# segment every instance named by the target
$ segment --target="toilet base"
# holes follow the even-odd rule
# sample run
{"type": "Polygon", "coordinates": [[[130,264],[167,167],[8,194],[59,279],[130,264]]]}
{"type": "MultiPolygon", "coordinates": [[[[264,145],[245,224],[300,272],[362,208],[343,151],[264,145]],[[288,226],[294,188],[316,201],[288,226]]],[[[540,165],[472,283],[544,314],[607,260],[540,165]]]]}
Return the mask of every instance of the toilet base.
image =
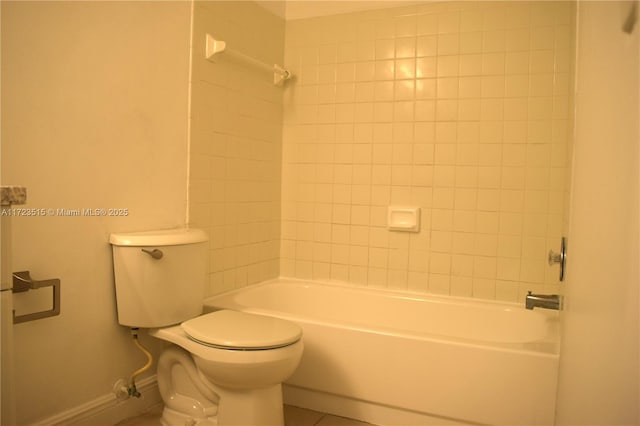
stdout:
{"type": "Polygon", "coordinates": [[[162,354],[158,362],[158,385],[165,406],[161,420],[163,425],[168,426],[284,426],[284,420],[281,384],[255,389],[230,389],[216,385],[205,379],[198,370],[190,353],[176,346],[168,347],[162,354]]]}
{"type": "Polygon", "coordinates": [[[160,420],[161,425],[166,426],[217,426],[218,424],[216,418],[202,419],[197,419],[190,416],[167,407],[166,406],[163,410],[162,416],[160,420]]]}
{"type": "Polygon", "coordinates": [[[284,422],[281,385],[277,385],[267,389],[261,389],[248,392],[227,391],[221,390],[217,416],[205,418],[195,418],[188,414],[179,412],[168,407],[163,408],[161,423],[165,426],[248,426],[283,426],[284,422]]]}
{"type": "Polygon", "coordinates": [[[281,385],[278,384],[267,388],[248,390],[232,390],[220,389],[220,399],[217,419],[220,426],[234,425],[235,426],[244,426],[248,425],[257,426],[284,426],[283,406],[281,385]]]}

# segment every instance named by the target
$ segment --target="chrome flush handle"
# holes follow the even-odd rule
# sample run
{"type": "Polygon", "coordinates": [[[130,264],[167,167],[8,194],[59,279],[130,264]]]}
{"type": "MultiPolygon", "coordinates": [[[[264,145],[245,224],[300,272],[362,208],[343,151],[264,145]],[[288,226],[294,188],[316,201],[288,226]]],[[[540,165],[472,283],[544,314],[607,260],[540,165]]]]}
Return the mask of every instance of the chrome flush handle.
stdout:
{"type": "Polygon", "coordinates": [[[148,254],[154,259],[158,260],[162,258],[163,257],[163,253],[161,250],[157,249],[149,250],[145,249],[141,249],[142,251],[143,252],[148,254]]]}
{"type": "Polygon", "coordinates": [[[557,263],[560,265],[559,280],[562,281],[564,280],[564,276],[566,260],[566,238],[562,236],[561,241],[561,248],[559,253],[557,253],[552,250],[549,251],[548,256],[548,262],[550,266],[552,266],[557,263]]]}

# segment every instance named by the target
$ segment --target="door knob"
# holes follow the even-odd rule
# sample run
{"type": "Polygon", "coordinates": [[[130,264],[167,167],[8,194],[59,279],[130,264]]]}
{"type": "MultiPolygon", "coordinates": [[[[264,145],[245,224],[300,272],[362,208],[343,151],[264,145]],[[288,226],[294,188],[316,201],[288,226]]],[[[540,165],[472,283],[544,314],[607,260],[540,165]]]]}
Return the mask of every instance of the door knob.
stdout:
{"type": "Polygon", "coordinates": [[[552,266],[557,263],[560,265],[559,280],[562,281],[564,280],[564,276],[566,259],[566,238],[562,236],[561,241],[561,246],[560,251],[561,252],[557,253],[552,250],[549,251],[548,256],[548,262],[550,266],[552,266]]]}

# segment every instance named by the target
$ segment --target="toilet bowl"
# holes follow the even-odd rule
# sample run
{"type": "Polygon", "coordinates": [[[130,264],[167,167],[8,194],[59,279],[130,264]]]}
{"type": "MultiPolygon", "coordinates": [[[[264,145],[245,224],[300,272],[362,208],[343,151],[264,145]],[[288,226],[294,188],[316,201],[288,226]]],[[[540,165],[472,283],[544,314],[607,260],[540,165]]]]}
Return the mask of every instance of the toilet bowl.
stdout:
{"type": "Polygon", "coordinates": [[[191,229],[110,235],[113,250],[118,320],[121,325],[147,328],[149,335],[170,343],[160,355],[157,370],[158,385],[164,404],[162,419],[164,425],[177,425],[224,426],[229,425],[284,426],[281,383],[293,374],[298,365],[303,352],[302,331],[298,325],[278,318],[227,310],[223,310],[201,315],[206,277],[206,235],[202,231],[191,229]]]}
{"type": "Polygon", "coordinates": [[[170,348],[163,353],[158,364],[158,384],[165,407],[162,420],[165,425],[210,422],[221,425],[283,425],[281,383],[295,371],[303,351],[300,328],[295,324],[275,318],[233,311],[221,310],[192,319],[177,326],[149,330],[151,336],[170,342],[179,347],[170,348]]]}

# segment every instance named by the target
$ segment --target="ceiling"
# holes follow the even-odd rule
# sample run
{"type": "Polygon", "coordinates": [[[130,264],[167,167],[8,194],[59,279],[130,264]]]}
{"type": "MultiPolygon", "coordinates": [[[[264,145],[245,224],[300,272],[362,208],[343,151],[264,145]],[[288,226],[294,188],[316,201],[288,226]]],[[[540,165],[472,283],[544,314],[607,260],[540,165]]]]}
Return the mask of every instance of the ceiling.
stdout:
{"type": "Polygon", "coordinates": [[[347,1],[341,0],[256,0],[257,4],[277,15],[287,20],[291,20],[330,15],[347,13],[366,10],[403,6],[413,4],[420,3],[424,1],[387,0],[351,0],[347,1]]]}

